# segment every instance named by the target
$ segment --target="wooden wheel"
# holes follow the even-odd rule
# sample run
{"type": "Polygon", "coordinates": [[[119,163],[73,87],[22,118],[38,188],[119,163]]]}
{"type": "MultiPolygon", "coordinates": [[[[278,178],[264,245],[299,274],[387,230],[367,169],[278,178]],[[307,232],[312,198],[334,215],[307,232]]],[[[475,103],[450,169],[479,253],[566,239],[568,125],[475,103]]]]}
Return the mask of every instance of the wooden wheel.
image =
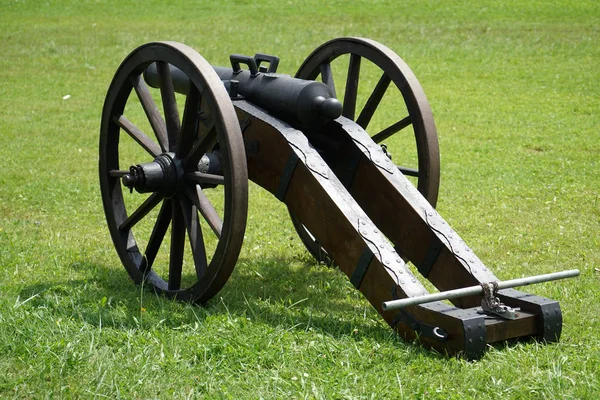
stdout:
{"type": "Polygon", "coordinates": [[[99,167],[103,204],[108,225],[115,248],[130,277],[137,283],[145,282],[161,292],[185,301],[205,302],[217,293],[225,283],[234,267],[241,248],[246,224],[248,179],[244,146],[236,114],[224,86],[210,65],[191,48],[175,42],[158,42],[143,45],[132,52],[117,70],[106,96],[101,122],[99,167]],[[174,93],[169,64],[186,73],[191,83],[187,96],[174,93]],[[156,63],[160,84],[158,89],[148,88],[143,77],[144,72],[151,63],[156,63]],[[181,119],[178,104],[183,105],[181,119]]]}
{"type": "MultiPolygon", "coordinates": [[[[404,175],[408,176],[428,202],[435,207],[438,195],[440,175],[439,150],[436,130],[430,107],[421,86],[410,69],[400,57],[384,45],[368,39],[360,38],[340,38],[329,41],[318,48],[303,62],[296,75],[297,78],[312,80],[320,79],[331,88],[343,104],[343,116],[354,121],[369,133],[375,143],[385,144],[387,149],[393,154],[393,160],[404,175]]],[[[318,261],[329,262],[328,256],[301,223],[292,215],[294,226],[303,242],[311,253],[318,261]]]]}

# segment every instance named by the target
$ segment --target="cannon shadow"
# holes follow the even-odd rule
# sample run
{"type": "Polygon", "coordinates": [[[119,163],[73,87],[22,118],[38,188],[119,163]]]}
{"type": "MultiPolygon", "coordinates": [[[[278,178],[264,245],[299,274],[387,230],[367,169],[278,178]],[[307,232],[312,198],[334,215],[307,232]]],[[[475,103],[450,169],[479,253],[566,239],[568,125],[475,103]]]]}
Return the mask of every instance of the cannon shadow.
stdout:
{"type": "MultiPolygon", "coordinates": [[[[75,278],[35,284],[23,287],[19,294],[21,301],[27,300],[27,307],[49,309],[55,318],[80,320],[93,326],[126,330],[161,325],[173,328],[180,328],[186,325],[213,323],[213,317],[243,317],[255,322],[289,330],[314,331],[333,337],[369,337],[380,340],[395,334],[364,299],[358,307],[354,298],[362,296],[346,281],[334,275],[342,273],[336,269],[293,257],[285,258],[274,257],[265,259],[240,259],[236,269],[223,289],[204,306],[180,302],[155,293],[151,288],[133,284],[123,268],[86,261],[72,263],[67,268],[71,269],[75,278]]],[[[399,345],[408,345],[399,340],[399,345]]]]}
{"type": "MultiPolygon", "coordinates": [[[[123,330],[142,329],[152,329],[159,325],[174,329],[180,329],[186,326],[219,323],[243,318],[259,324],[266,324],[279,329],[317,332],[333,338],[351,337],[359,341],[366,337],[372,340],[387,340],[395,334],[365,299],[357,306],[356,297],[363,297],[344,279],[335,278],[335,274],[342,274],[334,267],[318,266],[311,260],[301,260],[293,257],[273,258],[240,259],[236,269],[225,286],[211,301],[203,305],[180,302],[155,293],[151,288],[134,284],[121,266],[109,266],[86,261],[72,263],[68,267],[78,274],[80,278],[34,284],[23,287],[19,293],[20,302],[26,307],[48,309],[55,318],[65,320],[78,320],[95,327],[123,330]]],[[[446,358],[443,354],[414,343],[404,342],[399,336],[396,345],[400,347],[412,347],[411,351],[423,356],[438,358],[446,358]]],[[[520,338],[492,344],[491,347],[498,349],[513,347],[518,343],[533,340],[520,338]]]]}

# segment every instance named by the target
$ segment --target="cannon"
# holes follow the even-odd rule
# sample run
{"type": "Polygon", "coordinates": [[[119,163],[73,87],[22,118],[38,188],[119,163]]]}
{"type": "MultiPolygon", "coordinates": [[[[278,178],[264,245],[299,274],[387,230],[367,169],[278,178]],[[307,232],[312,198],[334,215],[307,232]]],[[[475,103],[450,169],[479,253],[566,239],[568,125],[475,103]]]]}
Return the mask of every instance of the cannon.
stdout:
{"type": "Polygon", "coordinates": [[[249,179],[265,189],[287,206],[293,225],[307,249],[318,261],[337,266],[396,332],[406,340],[416,340],[439,351],[475,359],[483,355],[487,345],[513,339],[534,337],[551,343],[559,339],[563,325],[559,302],[512,289],[516,286],[578,275],[576,270],[505,282],[499,281],[435,209],[439,189],[440,167],[437,134],[429,104],[415,75],[399,56],[378,42],[361,38],[338,38],[325,43],[310,54],[293,77],[277,73],[279,58],[270,55],[230,56],[231,67],[213,67],[189,46],[173,42],[155,42],[140,46],[124,59],[110,84],[103,107],[100,134],[99,170],[102,199],[108,227],[117,253],[132,281],[179,300],[205,304],[224,286],[238,259],[246,227],[249,179]],[[416,275],[426,279],[440,292],[431,295],[416,275]],[[394,147],[385,145],[398,137],[405,142],[394,147]]]}

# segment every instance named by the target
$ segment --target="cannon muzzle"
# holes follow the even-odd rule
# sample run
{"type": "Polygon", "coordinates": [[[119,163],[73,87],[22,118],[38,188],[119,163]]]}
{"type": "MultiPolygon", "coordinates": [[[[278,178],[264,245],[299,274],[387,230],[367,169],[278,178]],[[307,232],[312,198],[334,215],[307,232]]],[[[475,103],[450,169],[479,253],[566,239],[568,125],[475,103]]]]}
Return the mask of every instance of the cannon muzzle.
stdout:
{"type": "MultiPolygon", "coordinates": [[[[241,97],[264,109],[274,116],[291,124],[310,129],[318,128],[342,115],[342,103],[335,98],[331,89],[324,83],[315,81],[298,79],[282,74],[275,73],[276,64],[271,61],[271,66],[267,72],[257,68],[256,57],[264,55],[258,55],[254,58],[237,55],[231,55],[232,68],[222,67],[213,67],[225,86],[232,98],[241,97]],[[240,63],[248,65],[249,69],[241,69],[240,63]]],[[[170,69],[174,90],[179,93],[184,94],[189,93],[190,81],[184,72],[170,64],[170,69]]],[[[156,88],[160,86],[160,82],[155,62],[145,70],[144,78],[149,85],[156,88]]],[[[270,60],[278,58],[270,56],[270,60]]]]}

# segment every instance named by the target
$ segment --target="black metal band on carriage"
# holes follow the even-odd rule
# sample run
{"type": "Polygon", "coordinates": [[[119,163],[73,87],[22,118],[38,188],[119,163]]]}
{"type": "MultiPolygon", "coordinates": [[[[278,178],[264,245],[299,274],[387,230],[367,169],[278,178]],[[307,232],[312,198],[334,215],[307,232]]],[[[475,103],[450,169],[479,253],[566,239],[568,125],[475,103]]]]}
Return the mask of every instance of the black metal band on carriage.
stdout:
{"type": "MultiPolygon", "coordinates": [[[[110,84],[102,113],[99,168],[102,198],[109,231],[118,254],[130,277],[178,300],[206,303],[224,286],[239,257],[246,227],[249,179],[264,188],[287,205],[292,221],[303,243],[317,260],[337,265],[387,322],[406,340],[419,339],[423,344],[450,354],[461,353],[470,358],[480,358],[488,344],[516,338],[534,337],[551,342],[559,339],[562,326],[560,307],[556,301],[509,289],[491,272],[435,210],[439,186],[439,154],[436,129],[427,99],[410,68],[391,49],[369,39],[340,37],[319,47],[304,61],[294,78],[276,73],[279,59],[270,55],[231,56],[232,68],[213,67],[190,47],[174,42],[147,43],[133,51],[122,63],[110,84]],[[407,266],[410,261],[441,293],[431,296],[407,266]],[[407,141],[399,146],[383,146],[398,138],[407,141]],[[404,151],[392,159],[389,148],[404,151]],[[444,303],[440,299],[452,299],[452,305],[444,303]]],[[[559,277],[574,276],[579,271],[571,271],[559,277]]]]}

